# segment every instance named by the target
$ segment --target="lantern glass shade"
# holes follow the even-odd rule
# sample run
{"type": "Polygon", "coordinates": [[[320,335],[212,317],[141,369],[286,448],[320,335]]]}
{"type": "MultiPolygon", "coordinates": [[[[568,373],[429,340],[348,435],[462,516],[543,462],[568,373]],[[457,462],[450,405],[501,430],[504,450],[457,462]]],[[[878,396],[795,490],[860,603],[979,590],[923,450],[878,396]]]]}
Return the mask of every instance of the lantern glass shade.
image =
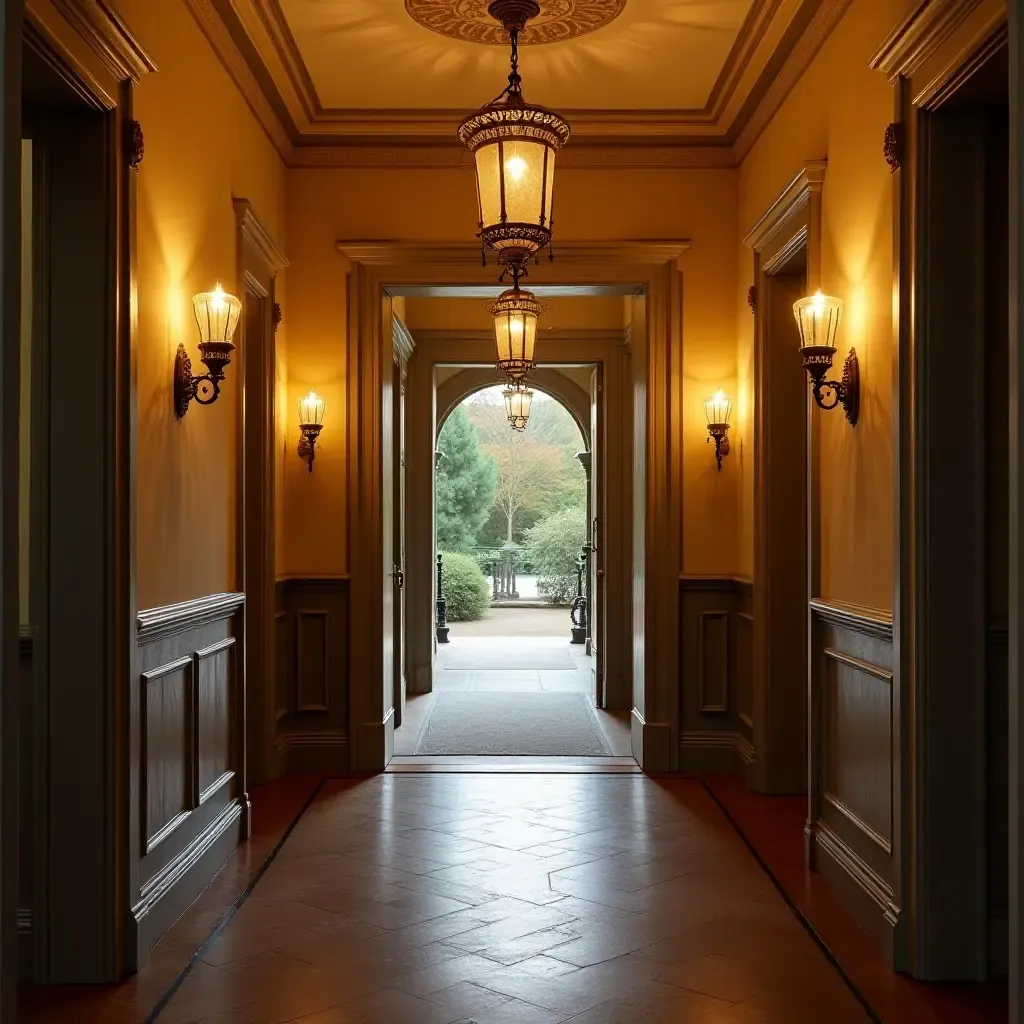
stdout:
{"type": "Polygon", "coordinates": [[[238,323],[241,309],[241,302],[237,297],[225,292],[219,281],[212,292],[199,293],[193,297],[193,306],[196,319],[201,335],[200,344],[210,344],[231,345],[234,333],[238,323]]]}
{"type": "Polygon", "coordinates": [[[522,385],[518,384],[506,388],[503,393],[508,421],[514,430],[521,431],[525,430],[529,419],[534,392],[522,385]]]}
{"type": "Polygon", "coordinates": [[[793,309],[799,332],[801,349],[825,348],[834,350],[836,335],[841,317],[843,305],[842,299],[825,295],[820,290],[813,295],[799,300],[794,304],[793,309]]]}
{"type": "Polygon", "coordinates": [[[534,358],[538,317],[542,310],[540,302],[528,291],[512,288],[502,293],[491,308],[497,348],[497,364],[512,381],[520,381],[531,372],[534,366],[534,358]]]}
{"type": "Polygon", "coordinates": [[[704,408],[708,426],[727,426],[730,421],[732,409],[732,399],[719,388],[714,395],[705,400],[704,408]]]}
{"type": "Polygon", "coordinates": [[[474,155],[477,182],[479,225],[483,241],[507,263],[521,265],[551,241],[555,155],[568,139],[570,132],[569,124],[555,112],[525,102],[516,92],[485,107],[464,120],[459,129],[460,140],[474,155]]]}
{"type": "Polygon", "coordinates": [[[298,400],[298,409],[300,426],[322,425],[325,408],[325,399],[312,391],[298,400]]]}

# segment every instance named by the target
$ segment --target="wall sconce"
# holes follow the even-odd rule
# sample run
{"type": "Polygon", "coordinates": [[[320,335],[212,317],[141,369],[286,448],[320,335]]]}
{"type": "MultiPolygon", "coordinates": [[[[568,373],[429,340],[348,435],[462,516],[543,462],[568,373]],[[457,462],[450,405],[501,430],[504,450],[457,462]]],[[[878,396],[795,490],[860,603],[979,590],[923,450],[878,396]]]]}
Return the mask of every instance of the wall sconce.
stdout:
{"type": "Polygon", "coordinates": [[[732,407],[732,400],[720,388],[713,396],[705,400],[704,406],[709,436],[707,443],[713,440],[715,445],[715,455],[719,472],[721,471],[723,458],[729,454],[730,448],[728,436],[732,407]]]}
{"type": "Polygon", "coordinates": [[[239,298],[224,292],[219,280],[214,291],[196,294],[193,298],[193,308],[200,334],[199,347],[202,359],[208,371],[205,375],[193,376],[191,362],[184,344],[178,344],[174,367],[174,400],[176,413],[179,419],[184,416],[192,399],[203,405],[212,404],[219,396],[221,382],[225,377],[224,371],[235,348],[232,339],[240,317],[241,303],[239,298]]]}
{"type": "Polygon", "coordinates": [[[842,404],[850,425],[855,427],[859,414],[859,365],[855,349],[851,348],[845,362],[841,381],[825,380],[836,352],[835,339],[841,317],[843,303],[841,299],[825,295],[819,290],[814,295],[797,301],[793,308],[800,335],[800,348],[804,365],[812,384],[812,392],[817,405],[826,411],[842,404]],[[822,392],[826,389],[833,393],[830,399],[824,398],[822,392]]]}
{"type": "Polygon", "coordinates": [[[325,409],[325,399],[311,390],[307,395],[300,399],[298,403],[300,438],[298,444],[298,455],[307,462],[309,472],[312,472],[315,455],[315,445],[322,428],[322,422],[325,409]]]}

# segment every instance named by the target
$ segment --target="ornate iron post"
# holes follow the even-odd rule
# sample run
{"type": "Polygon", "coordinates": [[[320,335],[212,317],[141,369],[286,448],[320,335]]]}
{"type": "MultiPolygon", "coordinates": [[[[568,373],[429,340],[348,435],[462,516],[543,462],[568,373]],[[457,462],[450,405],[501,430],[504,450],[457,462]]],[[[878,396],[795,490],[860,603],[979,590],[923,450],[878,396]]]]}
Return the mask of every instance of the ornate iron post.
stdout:
{"type": "Polygon", "coordinates": [[[576,561],[577,585],[577,594],[573,602],[570,615],[571,621],[571,644],[586,644],[588,632],[587,599],[584,592],[584,575],[587,564],[587,556],[588,546],[584,545],[582,550],[576,561]]]}
{"type": "Polygon", "coordinates": [[[449,631],[446,620],[446,600],[444,596],[442,573],[443,561],[441,553],[437,554],[437,588],[436,611],[436,638],[438,643],[449,643],[449,631]]]}
{"type": "Polygon", "coordinates": [[[495,557],[490,560],[489,565],[489,570],[492,577],[492,601],[497,601],[499,597],[499,560],[495,557]]]}

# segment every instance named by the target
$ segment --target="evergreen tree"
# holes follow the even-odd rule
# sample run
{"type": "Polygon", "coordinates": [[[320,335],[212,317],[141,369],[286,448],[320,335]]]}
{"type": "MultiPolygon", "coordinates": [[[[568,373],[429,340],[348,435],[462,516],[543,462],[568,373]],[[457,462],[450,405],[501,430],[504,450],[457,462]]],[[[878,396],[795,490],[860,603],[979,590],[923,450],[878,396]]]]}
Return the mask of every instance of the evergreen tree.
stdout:
{"type": "Polygon", "coordinates": [[[469,551],[477,542],[477,534],[487,519],[494,501],[497,479],[497,473],[493,459],[481,452],[476,430],[466,414],[465,408],[460,405],[448,417],[438,437],[437,449],[444,453],[436,472],[436,500],[437,544],[442,551],[469,551]]]}

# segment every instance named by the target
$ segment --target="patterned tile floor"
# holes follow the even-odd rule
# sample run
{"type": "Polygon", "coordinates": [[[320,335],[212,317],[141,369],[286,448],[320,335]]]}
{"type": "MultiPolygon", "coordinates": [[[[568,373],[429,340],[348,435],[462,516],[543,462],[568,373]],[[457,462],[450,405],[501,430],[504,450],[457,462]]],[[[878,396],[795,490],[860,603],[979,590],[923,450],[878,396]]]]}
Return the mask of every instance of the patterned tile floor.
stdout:
{"type": "Polygon", "coordinates": [[[828,960],[799,924],[700,783],[625,775],[402,774],[327,782],[250,896],[159,1014],[159,1024],[357,1024],[630,1024],[690,1022],[697,1024],[846,1024],[870,1019],[828,960]]]}

